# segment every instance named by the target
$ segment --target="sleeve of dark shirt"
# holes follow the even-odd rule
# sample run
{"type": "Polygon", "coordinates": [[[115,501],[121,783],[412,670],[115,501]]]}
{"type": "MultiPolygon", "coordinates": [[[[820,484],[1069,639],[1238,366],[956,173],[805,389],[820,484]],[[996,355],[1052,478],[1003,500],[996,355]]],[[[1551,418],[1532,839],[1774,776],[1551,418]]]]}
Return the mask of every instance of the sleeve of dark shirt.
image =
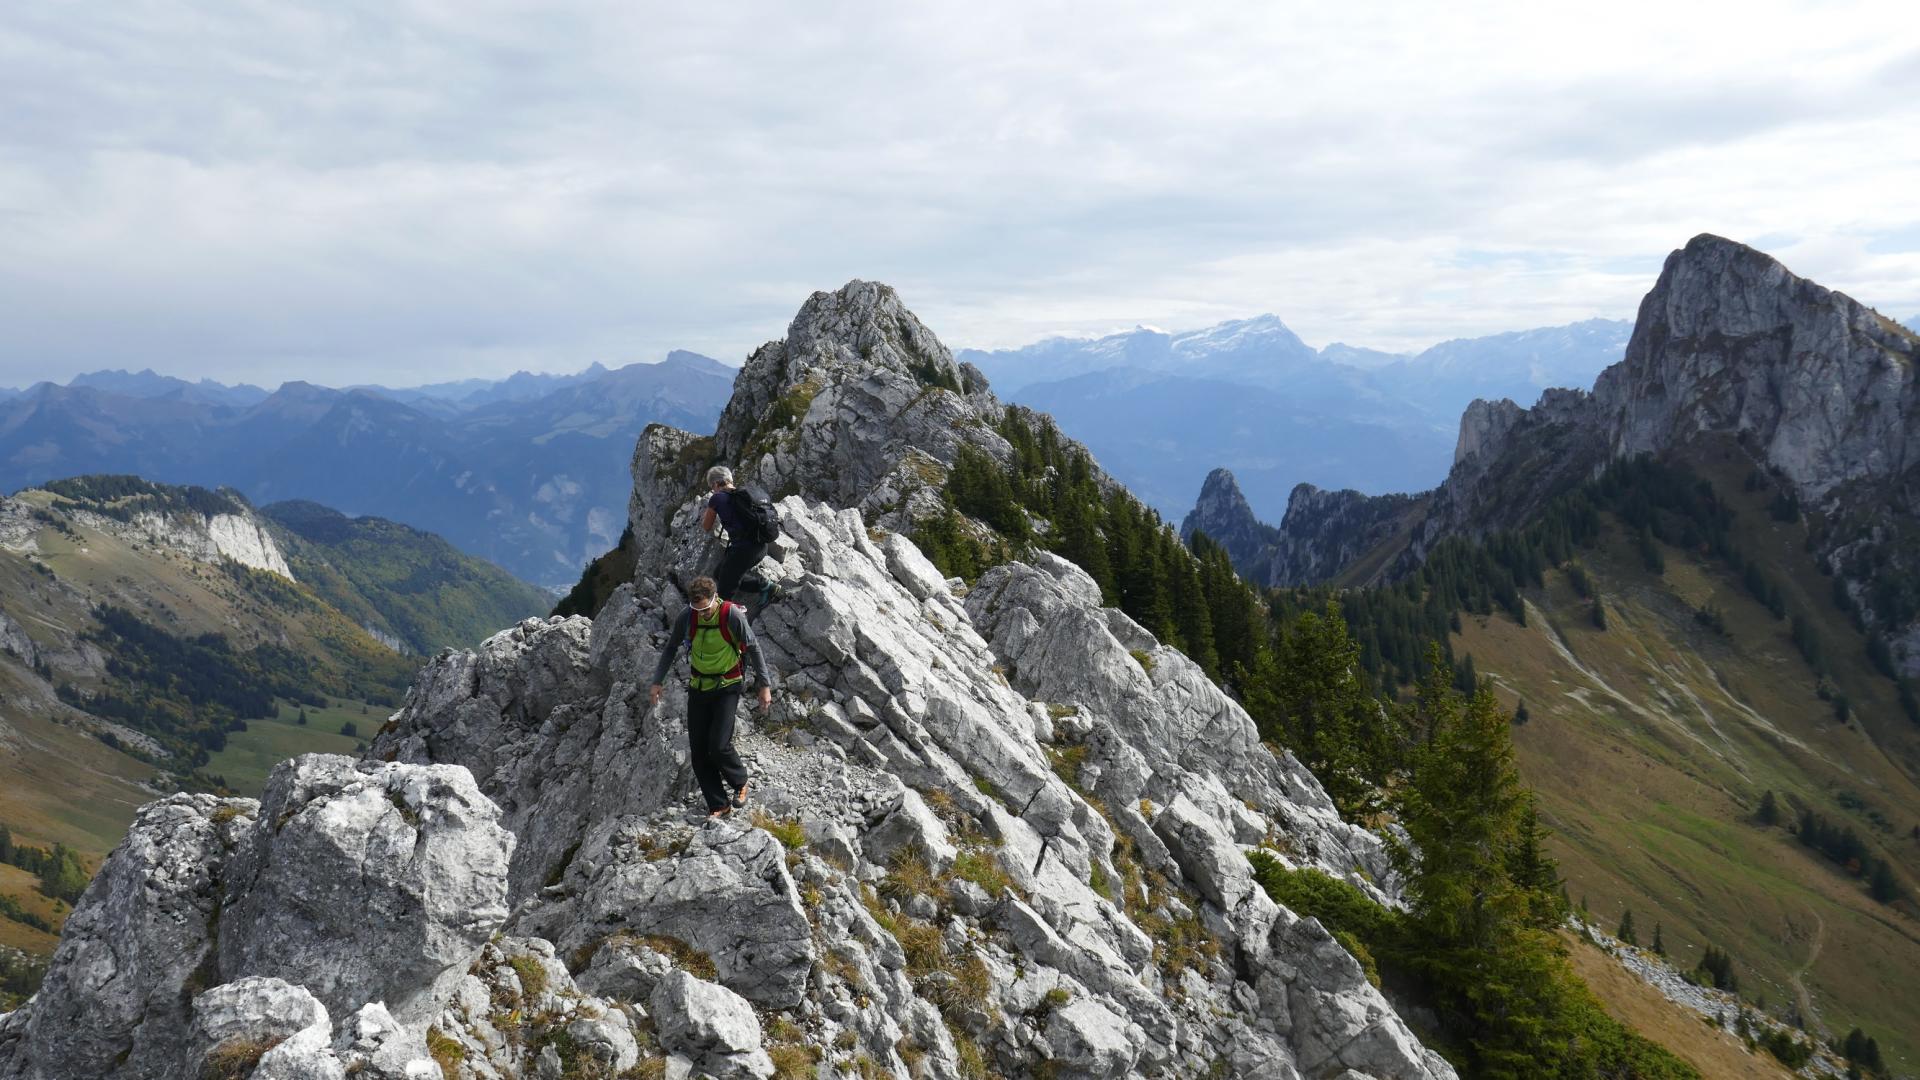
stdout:
{"type": "Polygon", "coordinates": [[[681,647],[687,641],[690,615],[688,610],[683,610],[670,629],[667,642],[661,652],[651,683],[657,685],[663,684],[671,666],[681,647]]]}
{"type": "Polygon", "coordinates": [[[730,610],[730,626],[736,640],[740,643],[743,654],[749,655],[761,686],[771,688],[773,683],[763,655],[743,607],[735,604],[730,610]]]}

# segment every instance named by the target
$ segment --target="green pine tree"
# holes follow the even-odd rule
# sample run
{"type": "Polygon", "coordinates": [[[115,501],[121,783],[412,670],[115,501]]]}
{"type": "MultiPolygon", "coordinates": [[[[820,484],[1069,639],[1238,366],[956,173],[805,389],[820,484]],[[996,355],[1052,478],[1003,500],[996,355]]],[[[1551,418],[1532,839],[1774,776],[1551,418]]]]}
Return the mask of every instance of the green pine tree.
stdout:
{"type": "Polygon", "coordinates": [[[1615,936],[1626,945],[1637,947],[1638,943],[1632,910],[1628,908],[1624,913],[1615,936]]]}

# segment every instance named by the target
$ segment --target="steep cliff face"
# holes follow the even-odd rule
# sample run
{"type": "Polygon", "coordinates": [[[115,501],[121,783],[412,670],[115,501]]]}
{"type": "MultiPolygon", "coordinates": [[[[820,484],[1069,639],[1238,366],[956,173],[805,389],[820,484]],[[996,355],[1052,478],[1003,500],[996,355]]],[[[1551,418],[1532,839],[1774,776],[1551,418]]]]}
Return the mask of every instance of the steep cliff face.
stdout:
{"type": "MultiPolygon", "coordinates": [[[[1643,302],[1624,360],[1602,372],[1591,393],[1551,389],[1530,410],[1505,402],[1477,402],[1464,414],[1453,468],[1392,565],[1395,572],[1410,570],[1433,544],[1451,535],[1477,536],[1520,524],[1555,495],[1625,455],[1681,455],[1710,440],[1737,439],[1758,467],[1778,474],[1803,506],[1823,515],[1815,553],[1849,584],[1868,621],[1894,641],[1909,671],[1920,670],[1920,615],[1904,582],[1920,581],[1920,545],[1914,518],[1920,487],[1920,393],[1915,377],[1920,337],[1844,295],[1795,276],[1776,260],[1731,240],[1704,234],[1670,255],[1658,280],[1643,302]]],[[[1290,513],[1282,534],[1309,544],[1321,530],[1319,518],[1290,513]]]]}
{"type": "Polygon", "coordinates": [[[201,562],[218,563],[222,558],[295,580],[282,550],[263,522],[250,507],[237,512],[212,514],[140,512],[127,521],[78,510],[75,515],[88,525],[133,539],[141,539],[179,552],[201,562]]]}
{"type": "Polygon", "coordinates": [[[593,618],[531,620],[430,663],[362,765],[309,758],[284,767],[261,805],[170,800],[144,817],[73,915],[93,943],[120,939],[150,964],[118,969],[114,1025],[71,1046],[61,1023],[85,1008],[99,963],[64,944],[46,993],[0,1023],[0,1076],[190,1076],[211,1054],[266,1050],[252,1076],[432,1076],[422,1049],[462,1079],[664,1067],[665,1073],[764,1078],[804,1062],[827,1076],[1115,1075],[1451,1078],[1324,928],[1273,903],[1253,881],[1245,851],[1264,844],[1284,863],[1318,867],[1393,905],[1402,888],[1376,835],[1342,822],[1310,772],[1261,744],[1250,718],[1185,657],[1112,608],[1081,570],[1046,553],[987,572],[971,591],[945,579],[887,519],[903,512],[891,479],[954,454],[960,438],[991,449],[992,398],[962,384],[939,346],[884,287],[857,283],[810,300],[788,341],[757,352],[713,441],[655,427],[635,451],[636,572],[593,618]],[[685,578],[711,564],[689,480],[716,452],[778,490],[784,531],[763,567],[788,590],[755,623],[781,691],[771,714],[741,724],[757,817],[710,820],[694,805],[680,692],[649,708],[646,687],[685,578]],[[410,914],[320,942],[309,930],[367,906],[410,914]],[[332,873],[335,852],[380,852],[379,874],[332,873]],[[190,858],[152,858],[160,841],[193,846],[190,858]],[[163,884],[162,864],[191,867],[190,880],[163,884]],[[457,851],[480,869],[464,873],[441,858],[457,851]],[[328,879],[300,885],[297,858],[328,879]],[[811,400],[779,411],[809,383],[811,400]]]}
{"type": "Polygon", "coordinates": [[[1180,531],[1182,540],[1190,543],[1195,533],[1202,533],[1226,550],[1235,568],[1246,580],[1260,584],[1275,584],[1270,552],[1280,537],[1280,531],[1259,521],[1241,491],[1231,471],[1217,467],[1208,474],[1194,507],[1181,522],[1180,531]]]}
{"type": "Polygon", "coordinates": [[[1182,523],[1181,536],[1188,541],[1197,530],[1225,547],[1238,574],[1259,586],[1282,587],[1328,583],[1359,562],[1370,552],[1405,532],[1425,503],[1420,497],[1404,495],[1368,496],[1356,491],[1324,491],[1310,484],[1298,484],[1291,493],[1285,517],[1278,528],[1257,521],[1228,469],[1216,469],[1210,474],[1195,507],[1182,523]]]}
{"type": "Polygon", "coordinates": [[[1270,585],[1318,585],[1357,571],[1353,585],[1372,581],[1380,568],[1362,566],[1368,554],[1404,534],[1427,504],[1423,496],[1399,494],[1371,496],[1350,490],[1328,492],[1306,483],[1294,488],[1272,552],[1270,585]]]}

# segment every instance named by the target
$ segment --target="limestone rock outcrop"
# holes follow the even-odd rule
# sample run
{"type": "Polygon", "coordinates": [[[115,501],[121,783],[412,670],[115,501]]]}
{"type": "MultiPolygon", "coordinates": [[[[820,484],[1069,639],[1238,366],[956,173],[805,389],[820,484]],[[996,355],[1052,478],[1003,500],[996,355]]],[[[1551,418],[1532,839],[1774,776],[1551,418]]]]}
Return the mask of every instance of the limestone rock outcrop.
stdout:
{"type": "Polygon", "coordinates": [[[273,773],[262,801],[179,794],[145,807],[70,915],[44,985],[27,1006],[0,1019],[0,1077],[34,1080],[197,1076],[203,1061],[223,1044],[287,1040],[283,1059],[298,1053],[337,1060],[327,1016],[378,1025],[388,999],[407,1014],[434,1014],[505,915],[506,864],[513,841],[462,767],[360,763],[338,756],[310,755],[283,763],[273,773]]]}
{"type": "Polygon", "coordinates": [[[1390,534],[1370,552],[1343,551],[1324,541],[1348,533],[1331,522],[1353,508],[1325,507],[1284,520],[1280,531],[1330,565],[1349,565],[1361,555],[1387,566],[1389,575],[1408,573],[1438,542],[1452,536],[1475,537],[1519,525],[1553,497],[1604,470],[1615,459],[1643,454],[1681,456],[1718,444],[1735,446],[1752,466],[1777,478],[1802,506],[1822,515],[1813,551],[1845,583],[1868,626],[1886,636],[1909,674],[1920,670],[1920,623],[1907,610],[1882,604],[1873,586],[1889,576],[1920,577],[1920,557],[1885,524],[1889,516],[1910,520],[1920,507],[1920,335],[1843,295],[1796,275],[1754,248],[1703,234],[1669,256],[1657,282],[1644,299],[1624,359],[1601,373],[1592,390],[1548,390],[1531,409],[1507,401],[1474,403],[1463,416],[1453,471],[1427,499],[1404,541],[1390,534]]]}
{"type": "Polygon", "coordinates": [[[778,1069],[955,1080],[966,1075],[1371,1077],[1412,1080],[1452,1077],[1326,932],[1276,904],[1254,883],[1246,852],[1263,845],[1285,864],[1316,867],[1394,905],[1402,889],[1377,835],[1341,821],[1310,772],[1262,744],[1248,715],[1183,655],[1111,608],[1084,571],[1042,551],[986,573],[972,589],[943,577],[902,532],[962,442],[1002,456],[996,401],[884,287],[860,282],[810,300],[784,340],[754,353],[714,438],[650,428],[635,451],[634,572],[593,617],[530,620],[428,663],[362,763],[309,756],[280,767],[261,804],[180,797],[151,807],[83,903],[41,997],[0,1023],[0,1078],[54,1076],[83,1059],[105,1076],[181,1076],[197,999],[230,984],[207,1008],[251,1001],[282,1043],[263,1054],[254,1076],[411,1075],[423,1046],[459,1080],[622,1073],[767,1077],[778,1069]],[[760,568],[786,590],[754,623],[780,691],[769,714],[742,718],[737,743],[752,770],[751,813],[708,819],[687,766],[684,693],[649,704],[648,683],[686,582],[715,556],[699,529],[698,473],[719,456],[776,492],[783,533],[760,568]],[[281,1007],[282,985],[306,996],[335,1029],[281,1007]],[[81,1041],[60,1022],[94,1010],[111,1020],[81,1041]],[[124,972],[104,1006],[93,970],[124,972]],[[130,966],[110,952],[153,940],[130,966]]]}

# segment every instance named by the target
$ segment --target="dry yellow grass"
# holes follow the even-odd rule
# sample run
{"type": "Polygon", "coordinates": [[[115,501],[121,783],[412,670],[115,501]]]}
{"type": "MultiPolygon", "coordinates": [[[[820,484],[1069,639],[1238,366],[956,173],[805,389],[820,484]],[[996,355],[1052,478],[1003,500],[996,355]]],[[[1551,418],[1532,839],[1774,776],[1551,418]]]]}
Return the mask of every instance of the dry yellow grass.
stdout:
{"type": "Polygon", "coordinates": [[[1537,791],[1572,900],[1588,899],[1597,922],[1609,927],[1630,907],[1644,937],[1658,921],[1679,964],[1692,964],[1709,943],[1732,952],[1743,991],[1774,1006],[1797,1000],[1832,1028],[1862,1027],[1879,1040],[1896,1069],[1911,1071],[1916,1053],[1911,1017],[1920,1013],[1920,928],[1911,899],[1893,908],[1870,900],[1861,884],[1800,846],[1785,828],[1763,829],[1750,818],[1762,790],[1799,800],[1869,836],[1904,870],[1917,864],[1908,830],[1920,817],[1914,730],[1900,714],[1889,682],[1867,668],[1861,641],[1826,597],[1827,584],[1800,550],[1805,530],[1766,519],[1763,496],[1742,493],[1739,475],[1714,477],[1718,491],[1737,506],[1740,543],[1780,584],[1790,607],[1815,621],[1838,682],[1860,711],[1858,722],[1841,726],[1814,693],[1816,678],[1790,641],[1788,622],[1775,619],[1722,568],[1668,548],[1664,577],[1651,576],[1619,532],[1582,557],[1609,607],[1609,628],[1595,629],[1564,576],[1550,573],[1524,628],[1504,617],[1466,618],[1453,648],[1472,655],[1508,704],[1524,697],[1532,720],[1514,731],[1523,778],[1537,791]],[[1894,823],[1888,832],[1837,804],[1840,791],[1858,792],[1894,823]],[[1724,639],[1696,623],[1692,611],[1711,603],[1725,615],[1724,639]]]}
{"type": "Polygon", "coordinates": [[[1679,1056],[1700,1071],[1704,1080],[1791,1080],[1793,1075],[1767,1054],[1750,1054],[1738,1038],[1708,1026],[1695,1014],[1668,1001],[1661,994],[1602,951],[1570,935],[1564,935],[1570,946],[1570,959],[1576,972],[1594,992],[1610,1015],[1679,1056]]]}

